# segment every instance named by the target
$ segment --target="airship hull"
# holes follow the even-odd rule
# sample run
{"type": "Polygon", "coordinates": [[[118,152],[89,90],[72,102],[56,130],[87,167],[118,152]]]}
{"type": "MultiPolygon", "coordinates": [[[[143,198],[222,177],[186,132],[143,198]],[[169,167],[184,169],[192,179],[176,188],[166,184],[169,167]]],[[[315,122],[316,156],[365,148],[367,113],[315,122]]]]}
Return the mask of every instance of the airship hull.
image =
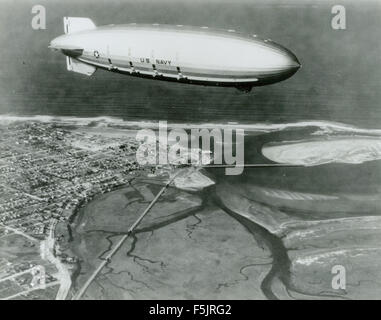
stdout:
{"type": "Polygon", "coordinates": [[[132,25],[108,26],[73,32],[57,38],[51,42],[51,48],[60,50],[69,57],[87,65],[118,73],[139,77],[183,83],[245,88],[270,84],[284,80],[291,76],[299,69],[300,65],[295,55],[287,49],[269,40],[264,40],[254,36],[245,36],[232,31],[222,31],[205,28],[159,25],[132,25]]]}

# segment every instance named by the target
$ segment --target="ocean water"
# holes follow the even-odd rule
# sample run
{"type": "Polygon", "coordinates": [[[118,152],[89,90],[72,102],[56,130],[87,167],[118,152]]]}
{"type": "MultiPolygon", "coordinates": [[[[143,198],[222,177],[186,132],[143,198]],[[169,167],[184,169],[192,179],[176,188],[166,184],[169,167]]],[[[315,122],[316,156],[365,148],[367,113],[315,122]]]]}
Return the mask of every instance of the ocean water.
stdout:
{"type": "Polygon", "coordinates": [[[381,80],[379,31],[381,26],[381,1],[340,1],[347,9],[347,30],[338,31],[331,28],[331,7],[337,1],[215,1],[123,1],[119,0],[101,1],[60,1],[0,0],[0,50],[1,57],[0,72],[0,114],[70,116],[81,117],[108,116],[137,121],[150,120],[166,120],[174,122],[196,122],[285,123],[308,120],[329,120],[369,128],[379,128],[381,124],[380,91],[381,80]],[[64,55],[50,51],[47,47],[51,39],[63,33],[62,16],[88,16],[99,25],[115,23],[161,23],[206,26],[237,30],[270,38],[292,50],[304,66],[293,77],[281,83],[255,89],[248,95],[231,88],[217,88],[169,83],[128,77],[99,71],[92,78],[67,72],[64,55]],[[36,31],[31,28],[31,7],[37,3],[45,6],[47,11],[47,29],[36,31]]]}
{"type": "MultiPolygon", "coordinates": [[[[266,163],[270,161],[261,155],[261,148],[265,143],[307,139],[312,132],[330,125],[340,131],[342,124],[351,126],[348,134],[373,135],[381,129],[381,68],[381,44],[379,40],[381,1],[343,1],[347,15],[347,30],[338,31],[331,28],[331,9],[336,1],[277,1],[169,1],[123,1],[119,0],[103,1],[39,1],[47,9],[47,30],[34,31],[31,27],[31,8],[37,2],[28,0],[16,1],[0,0],[0,48],[2,62],[0,66],[0,117],[44,115],[46,120],[63,117],[75,122],[85,118],[102,117],[91,124],[155,123],[161,119],[178,125],[195,123],[214,124],[231,122],[253,126],[253,130],[268,129],[261,135],[247,136],[245,140],[245,163],[266,163]],[[191,25],[233,29],[270,38],[292,50],[304,66],[292,78],[274,85],[256,88],[249,95],[232,88],[218,88],[179,84],[135,78],[99,71],[91,78],[66,71],[65,56],[50,51],[47,47],[52,39],[63,33],[62,16],[83,16],[92,18],[98,25],[126,23],[159,23],[191,25]]],[[[358,165],[337,163],[303,168],[284,168],[246,169],[242,175],[229,177],[224,175],[224,170],[214,169],[208,170],[217,180],[243,187],[250,185],[300,192],[332,194],[378,194],[381,190],[380,161],[370,161],[358,165]]]]}

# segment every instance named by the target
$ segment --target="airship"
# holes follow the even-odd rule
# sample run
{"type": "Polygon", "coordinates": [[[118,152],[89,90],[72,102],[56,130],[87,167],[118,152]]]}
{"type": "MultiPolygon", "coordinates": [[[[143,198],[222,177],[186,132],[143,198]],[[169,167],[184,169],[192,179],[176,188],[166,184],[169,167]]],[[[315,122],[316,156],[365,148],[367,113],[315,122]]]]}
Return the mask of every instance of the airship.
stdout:
{"type": "Polygon", "coordinates": [[[64,24],[65,34],[52,40],[49,47],[53,50],[60,51],[66,56],[67,70],[90,76],[98,69],[138,77],[182,83],[211,86],[234,87],[248,93],[253,87],[267,85],[283,81],[294,75],[301,66],[296,56],[288,49],[269,39],[263,39],[255,35],[247,35],[231,30],[221,30],[204,27],[195,27],[180,25],[143,24],[110,25],[97,27],[91,19],[78,17],[64,17],[64,24]]]}

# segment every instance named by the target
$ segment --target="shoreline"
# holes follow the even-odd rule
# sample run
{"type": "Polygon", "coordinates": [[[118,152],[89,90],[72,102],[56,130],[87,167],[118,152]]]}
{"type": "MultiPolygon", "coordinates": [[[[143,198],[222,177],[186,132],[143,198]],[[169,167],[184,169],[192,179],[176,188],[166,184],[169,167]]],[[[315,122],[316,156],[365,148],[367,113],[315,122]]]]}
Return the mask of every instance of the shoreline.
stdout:
{"type": "MultiPolygon", "coordinates": [[[[158,232],[162,229],[170,228],[174,228],[177,224],[193,216],[199,216],[199,212],[207,212],[213,209],[210,208],[216,208],[212,210],[221,210],[220,208],[214,205],[214,201],[211,201],[210,196],[207,196],[206,193],[208,194],[213,193],[213,185],[207,189],[204,189],[205,192],[191,192],[188,194],[193,194],[202,199],[202,205],[195,208],[188,212],[189,211],[182,212],[179,216],[175,216],[171,219],[166,222],[158,223],[151,227],[149,226],[145,227],[144,223],[148,223],[152,217],[147,217],[147,220],[142,222],[144,222],[142,226],[138,228],[134,234],[134,240],[136,236],[136,242],[138,237],[139,239],[146,234],[150,234],[158,232]]],[[[119,237],[125,235],[125,232],[115,231],[104,229],[100,230],[97,227],[97,232],[107,239],[108,243],[108,248],[103,250],[103,252],[98,255],[98,260],[102,257],[113,248],[114,244],[118,241],[119,237]]],[[[142,181],[134,180],[134,182],[138,184],[141,183],[144,185],[151,185],[153,183],[148,182],[146,178],[142,181]]],[[[174,186],[170,189],[172,189],[175,194],[180,193],[185,193],[174,186]]],[[[82,219],[76,222],[77,225],[84,223],[82,219]]],[[[244,224],[237,221],[238,224],[245,228],[247,227],[244,224]]],[[[131,251],[130,254],[133,262],[135,260],[134,256],[131,251]]],[[[253,255],[252,259],[258,259],[259,257],[253,255]]],[[[249,231],[242,234],[245,235],[250,235],[249,231]]],[[[73,279],[73,284],[77,283],[77,279],[73,279]]],[[[213,232],[223,232],[223,230],[216,230],[213,232]]],[[[266,297],[270,295],[266,292],[264,292],[266,297]]],[[[119,259],[117,255],[113,261],[119,259]]],[[[135,274],[134,278],[135,277],[139,277],[139,274],[135,274]]],[[[122,251],[128,250],[126,249],[127,244],[122,251]]],[[[107,264],[110,268],[109,264],[113,262],[109,261],[107,264]]],[[[107,201],[107,196],[102,201],[107,201]]],[[[176,259],[175,255],[171,259],[176,259]]],[[[259,263],[257,268],[261,268],[259,263]]],[[[100,276],[100,280],[105,278],[100,276]]],[[[85,208],[82,212],[84,214],[85,212],[85,208]]],[[[200,220],[196,225],[202,221],[200,220]]],[[[124,188],[128,190],[128,187],[124,188]]],[[[240,237],[242,235],[236,235],[240,237]]],[[[134,244],[131,250],[133,250],[134,244]]],[[[115,267],[111,267],[111,271],[112,269],[115,267]]],[[[248,295],[247,298],[251,298],[248,295]]],[[[129,262],[127,263],[131,263],[130,259],[129,262]]],[[[153,184],[156,185],[154,181],[153,184]]],[[[191,230],[187,232],[192,232],[191,230]]],[[[112,263],[117,263],[116,261],[112,263]]],[[[158,280],[157,278],[154,282],[158,280]]],[[[149,282],[147,284],[149,287],[149,282]]],[[[89,211],[92,212],[93,210],[89,211]]],[[[188,191],[185,192],[188,193],[188,191]]]]}
{"type": "MultiPolygon", "coordinates": [[[[368,134],[377,136],[381,136],[381,129],[375,128],[366,128],[358,127],[353,124],[324,120],[302,120],[295,122],[280,123],[263,122],[255,123],[233,122],[209,123],[195,122],[197,123],[186,122],[182,123],[178,122],[167,122],[168,129],[175,129],[179,128],[186,129],[198,128],[201,129],[226,128],[235,130],[240,129],[250,132],[255,132],[255,131],[267,133],[292,129],[311,127],[315,127],[322,130],[315,133],[317,135],[339,133],[349,133],[368,134]]],[[[0,125],[8,124],[18,122],[36,122],[60,124],[60,125],[84,127],[101,129],[104,128],[110,128],[124,130],[153,129],[157,128],[159,121],[147,121],[143,120],[139,121],[130,120],[125,120],[121,118],[104,116],[84,117],[41,115],[20,116],[4,114],[0,116],[0,125]]]]}

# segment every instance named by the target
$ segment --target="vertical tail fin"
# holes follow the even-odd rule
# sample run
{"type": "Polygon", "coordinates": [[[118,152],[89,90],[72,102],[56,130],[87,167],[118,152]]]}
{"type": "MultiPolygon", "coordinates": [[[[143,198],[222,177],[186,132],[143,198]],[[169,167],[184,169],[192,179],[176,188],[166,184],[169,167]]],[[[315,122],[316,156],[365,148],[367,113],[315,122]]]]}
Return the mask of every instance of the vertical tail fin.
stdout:
{"type": "Polygon", "coordinates": [[[70,57],[66,57],[67,69],[69,71],[70,71],[90,76],[94,74],[96,70],[96,67],[81,62],[70,57]]]}
{"type": "Polygon", "coordinates": [[[64,28],[65,34],[73,33],[81,31],[94,29],[97,27],[96,26],[92,20],[88,18],[72,17],[64,17],[64,28]]]}

